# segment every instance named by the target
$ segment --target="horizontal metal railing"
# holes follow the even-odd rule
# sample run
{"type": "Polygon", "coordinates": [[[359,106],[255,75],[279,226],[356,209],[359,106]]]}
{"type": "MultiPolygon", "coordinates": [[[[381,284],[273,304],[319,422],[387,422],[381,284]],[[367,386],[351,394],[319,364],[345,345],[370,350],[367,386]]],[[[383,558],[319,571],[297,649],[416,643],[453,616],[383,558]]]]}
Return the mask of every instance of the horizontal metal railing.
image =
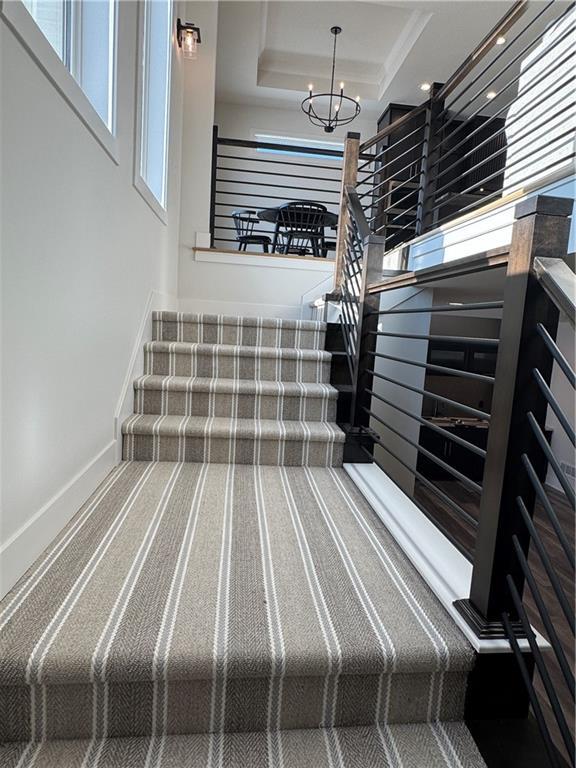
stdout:
{"type": "Polygon", "coordinates": [[[477,211],[545,178],[563,172],[568,176],[575,162],[574,137],[576,126],[575,56],[576,12],[573,5],[554,2],[532,3],[521,0],[515,3],[444,85],[435,83],[428,99],[360,145],[361,151],[371,151],[373,156],[358,164],[361,202],[372,231],[384,237],[387,251],[465,214],[477,211]]]}
{"type": "Polygon", "coordinates": [[[411,273],[382,274],[383,247],[371,253],[365,245],[370,242],[368,221],[355,189],[345,189],[348,216],[347,243],[342,290],[342,325],[352,378],[353,402],[348,434],[365,460],[375,462],[412,500],[448,539],[473,563],[470,597],[455,604],[479,637],[507,637],[553,767],[560,766],[559,752],[574,765],[573,709],[567,709],[565,691],[574,703],[574,653],[565,636],[574,637],[573,595],[567,590],[565,570],[574,578],[574,543],[555,509],[561,494],[574,522],[575,491],[550,441],[548,418],[555,419],[555,431],[575,447],[574,413],[561,402],[551,381],[553,365],[571,388],[576,390],[576,372],[556,340],[559,311],[574,325],[576,278],[562,258],[568,239],[570,201],[538,196],[518,205],[510,248],[411,273]],[[493,357],[491,365],[478,370],[431,356],[435,347],[453,353],[464,348],[493,357]],[[486,406],[468,400],[463,389],[451,385],[449,395],[434,385],[434,375],[481,386],[486,406]],[[482,326],[473,336],[460,320],[466,316],[491,320],[491,334],[482,326]],[[495,278],[483,297],[473,278],[483,272],[495,278]],[[472,301],[456,292],[467,275],[476,294],[472,301]],[[533,624],[548,639],[553,654],[544,654],[533,630],[533,624]],[[453,429],[453,422],[481,430],[486,439],[453,429]],[[430,406],[447,408],[449,420],[435,419],[430,406]],[[427,439],[430,434],[442,441],[444,454],[427,439]],[[551,474],[559,490],[551,492],[546,473],[551,474]],[[526,644],[532,655],[537,677],[526,654],[526,644]],[[477,475],[466,470],[468,456],[477,475]]]}
{"type": "MultiPolygon", "coordinates": [[[[213,247],[237,249],[239,244],[233,212],[246,211],[255,221],[253,234],[270,238],[269,248],[274,238],[274,223],[260,217],[261,212],[293,201],[319,203],[331,214],[338,215],[341,187],[343,151],[306,146],[220,137],[215,127],[213,141],[211,207],[211,230],[213,247]]],[[[325,227],[325,240],[329,242],[329,250],[335,250],[336,224],[325,227]]],[[[261,246],[256,245],[249,250],[262,250],[261,246]]],[[[282,250],[280,241],[276,250],[282,250]]]]}
{"type": "MultiPolygon", "coordinates": [[[[518,633],[505,613],[503,619],[511,646],[522,672],[522,677],[536,718],[543,736],[552,766],[560,766],[557,749],[560,743],[564,748],[564,756],[573,766],[575,752],[573,718],[575,691],[573,640],[575,633],[575,618],[572,598],[568,596],[559,574],[561,569],[569,572],[573,584],[575,568],[574,542],[569,541],[565,526],[560,522],[555,503],[551,501],[550,492],[534,466],[534,460],[526,451],[521,454],[523,470],[528,481],[527,490],[515,498],[521,521],[547,580],[535,576],[533,556],[529,558],[517,532],[512,535],[516,563],[528,588],[524,597],[511,573],[507,575],[507,584],[521,627],[521,634],[527,636],[538,675],[541,692],[526,671],[526,662],[518,643],[518,633]],[[534,521],[526,495],[533,494],[552,533],[552,544],[545,541],[534,521]],[[543,653],[534,635],[527,609],[528,600],[533,604],[538,627],[545,635],[551,646],[553,655],[543,653]],[[561,692],[562,686],[568,693],[573,708],[566,709],[561,692]],[[573,642],[566,642],[567,631],[573,642]],[[564,560],[563,567],[558,559],[564,560]],[[555,610],[554,603],[561,611],[555,610]]],[[[574,512],[576,503],[574,487],[567,478],[553,449],[534,413],[528,409],[524,415],[540,456],[553,475],[570,509],[574,512]]],[[[574,413],[569,414],[553,392],[539,368],[532,368],[532,377],[562,432],[574,447],[574,413]]],[[[576,386],[576,373],[547,329],[539,322],[533,328],[545,347],[544,363],[548,368],[553,360],[560,375],[573,390],[576,386]]],[[[571,279],[564,271],[569,269],[563,262],[548,259],[549,268],[563,273],[568,289],[562,301],[549,300],[560,309],[571,303],[576,292],[576,278],[570,270],[571,279]]],[[[554,280],[540,261],[535,273],[542,291],[554,280]]],[[[565,316],[573,325],[575,316],[571,313],[565,316]]]]}

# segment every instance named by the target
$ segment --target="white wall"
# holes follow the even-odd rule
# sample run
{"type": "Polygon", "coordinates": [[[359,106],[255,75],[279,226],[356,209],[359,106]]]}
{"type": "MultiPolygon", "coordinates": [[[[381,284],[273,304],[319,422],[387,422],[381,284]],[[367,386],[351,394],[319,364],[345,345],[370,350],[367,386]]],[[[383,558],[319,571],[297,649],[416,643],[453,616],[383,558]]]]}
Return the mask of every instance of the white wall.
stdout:
{"type": "Polygon", "coordinates": [[[308,318],[308,302],[327,292],[326,284],[333,276],[334,262],[319,258],[305,258],[197,251],[190,253],[187,267],[181,274],[180,292],[180,309],[184,311],[234,315],[300,318],[303,311],[308,318]]]}
{"type": "Polygon", "coordinates": [[[177,261],[180,178],[182,61],[174,54],[171,117],[168,222],[164,225],[133,186],[134,161],[137,3],[119,3],[117,116],[118,166],[102,148],[5,23],[0,20],[1,76],[1,259],[2,443],[1,488],[2,593],[29,566],[115,462],[114,416],[147,306],[160,302],[166,306],[177,291],[177,261]]]}
{"type": "Polygon", "coordinates": [[[180,234],[181,256],[184,260],[191,246],[210,246],[210,192],[212,157],[212,133],[214,121],[216,58],[218,15],[218,2],[186,2],[186,19],[200,27],[202,41],[198,48],[197,60],[185,63],[183,85],[184,92],[183,107],[181,213],[180,234]]]}
{"type": "MultiPolygon", "coordinates": [[[[428,341],[392,337],[378,336],[376,349],[377,353],[423,362],[427,359],[428,341]]],[[[423,399],[422,395],[375,377],[372,391],[417,417],[422,414],[423,399]]],[[[378,327],[379,331],[392,333],[396,332],[427,335],[430,331],[430,313],[423,312],[411,314],[394,314],[381,316],[378,327]]],[[[432,305],[433,289],[404,288],[382,293],[380,300],[380,311],[396,307],[409,308],[425,308],[432,305]]],[[[376,372],[416,388],[424,389],[426,369],[377,357],[373,360],[376,372]]],[[[371,406],[377,416],[414,443],[418,444],[420,423],[374,397],[371,406]]],[[[411,469],[416,469],[418,451],[405,440],[373,418],[371,425],[380,435],[383,442],[411,469]]],[[[375,456],[395,482],[410,496],[414,493],[414,475],[380,446],[375,446],[375,456]]]]}
{"type": "Polygon", "coordinates": [[[343,141],[348,131],[359,132],[364,140],[376,134],[376,123],[371,119],[365,119],[361,116],[348,126],[339,127],[331,134],[325,133],[322,129],[313,126],[297,104],[289,108],[265,107],[216,101],[215,122],[219,127],[221,135],[227,138],[237,138],[253,140],[255,133],[269,133],[300,138],[334,141],[343,141]]]}

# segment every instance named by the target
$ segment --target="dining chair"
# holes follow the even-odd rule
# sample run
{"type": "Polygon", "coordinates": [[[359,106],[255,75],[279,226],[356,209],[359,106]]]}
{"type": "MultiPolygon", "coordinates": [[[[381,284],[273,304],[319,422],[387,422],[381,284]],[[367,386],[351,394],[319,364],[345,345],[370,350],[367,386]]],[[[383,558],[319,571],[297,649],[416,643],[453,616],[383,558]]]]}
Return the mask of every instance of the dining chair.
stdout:
{"type": "Polygon", "coordinates": [[[278,207],[277,230],[283,241],[280,249],[283,254],[295,253],[299,255],[306,255],[310,249],[315,257],[324,255],[323,251],[325,216],[327,209],[323,204],[305,201],[292,201],[278,207]]]}
{"type": "Polygon", "coordinates": [[[246,251],[248,245],[261,245],[265,253],[268,253],[271,240],[269,236],[254,233],[255,225],[260,223],[255,210],[244,209],[231,212],[236,231],[236,239],[238,242],[238,250],[242,251],[246,251]]]}

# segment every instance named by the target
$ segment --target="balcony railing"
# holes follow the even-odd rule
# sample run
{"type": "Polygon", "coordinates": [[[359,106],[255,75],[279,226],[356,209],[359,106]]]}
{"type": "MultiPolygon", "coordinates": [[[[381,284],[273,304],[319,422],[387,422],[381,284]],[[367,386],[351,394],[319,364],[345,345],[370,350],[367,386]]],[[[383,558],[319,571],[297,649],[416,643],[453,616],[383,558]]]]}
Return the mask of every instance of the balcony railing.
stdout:
{"type": "MultiPolygon", "coordinates": [[[[445,84],[433,83],[428,100],[362,143],[356,134],[349,134],[345,149],[344,167],[345,185],[355,187],[371,233],[382,236],[386,252],[460,217],[499,203],[530,188],[538,188],[555,176],[569,175],[574,168],[576,119],[575,58],[576,11],[573,6],[555,2],[533,3],[519,0],[445,84]]],[[[343,256],[344,240],[338,250],[338,261],[343,256]]]]}

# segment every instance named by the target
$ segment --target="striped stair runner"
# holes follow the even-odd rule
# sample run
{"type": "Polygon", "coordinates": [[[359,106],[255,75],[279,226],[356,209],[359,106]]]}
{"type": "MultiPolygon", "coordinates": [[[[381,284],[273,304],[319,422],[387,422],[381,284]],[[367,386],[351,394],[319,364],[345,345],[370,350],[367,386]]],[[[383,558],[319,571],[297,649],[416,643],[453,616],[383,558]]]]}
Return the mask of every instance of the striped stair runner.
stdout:
{"type": "MultiPolygon", "coordinates": [[[[341,467],[334,393],[325,378],[309,384],[294,379],[162,374],[150,371],[135,383],[135,413],[124,428],[126,459],[113,471],[0,605],[0,765],[12,768],[247,768],[483,768],[484,764],[462,720],[467,677],[474,661],[473,651],[341,467]]],[[[325,328],[320,324],[158,313],[153,320],[157,345],[210,346],[220,366],[219,349],[243,350],[221,358],[268,360],[262,349],[283,355],[284,347],[258,347],[257,342],[308,345],[291,349],[320,355],[325,328]]]]}

